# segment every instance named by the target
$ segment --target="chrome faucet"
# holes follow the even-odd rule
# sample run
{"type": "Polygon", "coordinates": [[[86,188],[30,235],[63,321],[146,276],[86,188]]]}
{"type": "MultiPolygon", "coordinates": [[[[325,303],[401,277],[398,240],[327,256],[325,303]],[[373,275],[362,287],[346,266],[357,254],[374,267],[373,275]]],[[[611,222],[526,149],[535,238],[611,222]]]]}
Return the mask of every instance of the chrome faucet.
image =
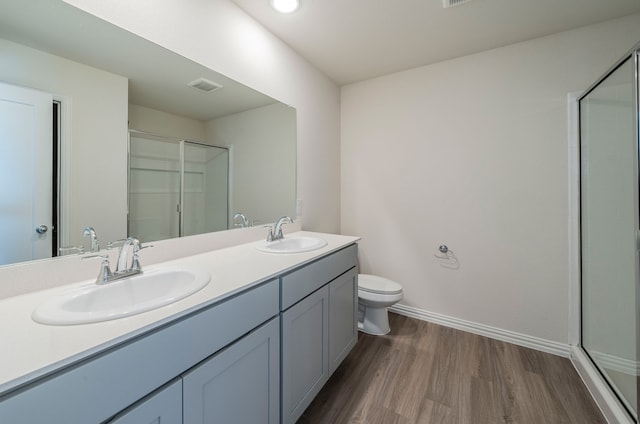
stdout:
{"type": "Polygon", "coordinates": [[[136,270],[140,271],[140,266],[138,260],[138,253],[140,249],[140,243],[138,239],[131,237],[129,237],[123,241],[118,257],[115,273],[117,274],[136,270]],[[132,248],[133,252],[131,267],[127,267],[128,261],[129,252],[132,248]]]}
{"type": "Polygon", "coordinates": [[[90,252],[96,252],[100,251],[99,241],[98,241],[96,233],[93,227],[89,226],[84,229],[83,234],[84,237],[89,237],[90,241],[90,252]]]}
{"type": "Polygon", "coordinates": [[[234,215],[234,226],[237,227],[249,227],[249,223],[247,217],[242,213],[239,212],[234,215]],[[239,221],[241,222],[236,222],[239,221]]]}
{"type": "Polygon", "coordinates": [[[134,237],[130,237],[113,243],[109,243],[109,248],[119,245],[121,245],[116,266],[116,270],[112,272],[110,268],[109,259],[109,255],[92,255],[84,257],[84,259],[99,257],[103,259],[98,277],[96,279],[96,284],[102,285],[117,280],[142,273],[142,269],[139,262],[138,253],[142,249],[154,246],[150,245],[142,247],[140,241],[134,237]],[[132,249],[132,256],[131,265],[127,267],[129,252],[132,249]]]}
{"type": "Polygon", "coordinates": [[[282,225],[286,223],[294,223],[293,219],[288,216],[283,216],[277,220],[273,228],[270,228],[267,238],[267,242],[278,240],[284,237],[282,230],[282,225]]]}

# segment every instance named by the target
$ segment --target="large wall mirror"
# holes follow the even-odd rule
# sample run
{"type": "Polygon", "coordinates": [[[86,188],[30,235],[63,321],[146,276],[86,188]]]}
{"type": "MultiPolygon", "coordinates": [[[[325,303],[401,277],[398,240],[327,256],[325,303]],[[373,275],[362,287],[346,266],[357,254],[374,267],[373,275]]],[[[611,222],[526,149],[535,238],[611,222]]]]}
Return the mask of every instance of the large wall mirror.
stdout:
{"type": "MultiPolygon", "coordinates": [[[[296,115],[294,109],[220,74],[58,0],[4,0],[0,17],[0,117],[0,153],[4,184],[0,213],[0,239],[11,244],[0,247],[0,265],[56,256],[58,247],[89,247],[83,229],[93,227],[102,245],[134,234],[128,234],[129,139],[132,132],[149,140],[164,138],[215,146],[228,151],[227,204],[208,209],[221,211],[223,223],[217,216],[215,230],[230,229],[245,223],[269,223],[284,215],[295,216],[296,180],[296,115]],[[33,138],[37,132],[50,134],[47,146],[41,147],[33,138]],[[45,210],[42,216],[26,213],[37,208],[45,210]],[[33,203],[17,209],[16,204],[25,199],[33,203]],[[242,213],[247,221],[233,219],[236,213],[242,213]],[[16,248],[19,239],[23,241],[22,247],[16,248]]],[[[190,187],[200,190],[204,180],[190,187]]],[[[174,234],[158,229],[157,234],[174,234]]],[[[195,154],[200,160],[208,156],[195,154]]],[[[150,172],[144,178],[153,178],[150,172]]]]}

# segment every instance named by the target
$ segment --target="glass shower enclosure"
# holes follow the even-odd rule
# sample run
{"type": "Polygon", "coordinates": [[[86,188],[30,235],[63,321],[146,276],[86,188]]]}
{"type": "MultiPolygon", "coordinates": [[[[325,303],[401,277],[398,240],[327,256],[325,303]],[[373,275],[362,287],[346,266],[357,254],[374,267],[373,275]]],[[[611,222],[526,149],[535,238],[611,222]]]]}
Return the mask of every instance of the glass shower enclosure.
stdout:
{"type": "Polygon", "coordinates": [[[609,385],[631,417],[637,421],[639,359],[639,297],[638,280],[639,274],[638,237],[639,233],[638,110],[638,45],[579,98],[580,168],[581,282],[581,346],[603,378],[609,385]]]}
{"type": "Polygon", "coordinates": [[[229,220],[229,152],[227,148],[208,145],[175,138],[158,136],[130,130],[129,144],[128,234],[145,242],[205,233],[227,229],[229,220]]]}

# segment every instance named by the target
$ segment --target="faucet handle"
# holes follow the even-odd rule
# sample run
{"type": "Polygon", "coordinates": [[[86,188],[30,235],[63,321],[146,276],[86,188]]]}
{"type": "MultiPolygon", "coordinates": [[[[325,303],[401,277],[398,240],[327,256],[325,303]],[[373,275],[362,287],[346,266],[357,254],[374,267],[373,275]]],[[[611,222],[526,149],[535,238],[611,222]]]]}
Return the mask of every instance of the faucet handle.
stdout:
{"type": "Polygon", "coordinates": [[[143,249],[150,248],[154,247],[154,246],[149,244],[145,245],[141,245],[143,244],[139,242],[140,243],[135,244],[134,247],[134,253],[136,253],[143,249]]]}
{"type": "MultiPolygon", "coordinates": [[[[120,239],[110,242],[107,243],[107,250],[124,246],[125,243],[130,242],[134,247],[135,250],[136,246],[140,246],[141,242],[137,239],[133,237],[127,237],[129,238],[120,239]]],[[[144,246],[147,247],[153,247],[150,245],[148,246],[144,246]]]]}
{"type": "Polygon", "coordinates": [[[130,270],[134,271],[138,271],[141,270],[141,266],[139,260],[138,252],[139,251],[135,250],[134,251],[131,265],[130,270]]]}
{"type": "Polygon", "coordinates": [[[106,284],[112,276],[112,272],[110,268],[109,260],[109,256],[107,254],[101,255],[103,254],[94,254],[92,255],[83,256],[82,259],[83,260],[98,258],[102,258],[102,261],[99,273],[96,279],[96,284],[106,284]]]}
{"type": "Polygon", "coordinates": [[[274,239],[274,231],[272,226],[270,225],[263,225],[264,228],[269,228],[268,233],[266,241],[269,242],[273,241],[274,239]]]}
{"type": "Polygon", "coordinates": [[[154,247],[153,245],[148,245],[142,246],[142,245],[139,241],[136,243],[134,243],[132,262],[130,270],[136,270],[140,271],[141,269],[141,265],[140,265],[138,252],[143,249],[154,247]]]}
{"type": "Polygon", "coordinates": [[[122,247],[127,240],[128,239],[120,239],[115,241],[109,242],[107,244],[107,250],[109,250],[115,248],[122,247]]]}

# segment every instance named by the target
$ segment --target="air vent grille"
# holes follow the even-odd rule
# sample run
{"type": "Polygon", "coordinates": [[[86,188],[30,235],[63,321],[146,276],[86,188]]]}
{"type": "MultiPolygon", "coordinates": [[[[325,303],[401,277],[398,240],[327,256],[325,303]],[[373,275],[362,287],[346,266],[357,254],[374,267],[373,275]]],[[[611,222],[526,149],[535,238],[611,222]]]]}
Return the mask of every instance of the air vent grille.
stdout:
{"type": "Polygon", "coordinates": [[[209,93],[217,90],[222,88],[222,85],[216,83],[211,81],[204,78],[199,78],[191,82],[187,85],[202,92],[209,93]]]}
{"type": "Polygon", "coordinates": [[[469,2],[471,0],[442,0],[443,6],[443,8],[448,8],[461,5],[469,2]]]}

